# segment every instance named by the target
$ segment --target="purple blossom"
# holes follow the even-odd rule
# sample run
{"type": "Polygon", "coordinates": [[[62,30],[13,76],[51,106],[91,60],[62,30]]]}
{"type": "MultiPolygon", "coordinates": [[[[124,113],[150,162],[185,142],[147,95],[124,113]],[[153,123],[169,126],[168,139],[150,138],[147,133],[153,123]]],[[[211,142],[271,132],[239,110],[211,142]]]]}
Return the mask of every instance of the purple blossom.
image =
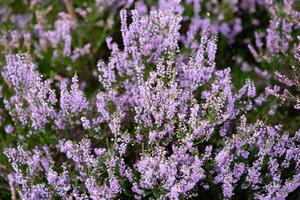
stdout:
{"type": "Polygon", "coordinates": [[[5,131],[7,134],[11,134],[14,130],[13,126],[10,124],[6,126],[5,127],[5,131]]]}
{"type": "MultiPolygon", "coordinates": [[[[92,74],[99,77],[99,90],[87,97],[81,86],[87,83],[80,83],[76,73],[70,81],[57,75],[53,81],[43,78],[29,56],[24,54],[7,55],[2,75],[5,82],[0,96],[3,103],[1,122],[7,137],[14,143],[3,152],[11,166],[5,170],[13,198],[32,199],[117,199],[122,198],[151,199],[178,199],[201,198],[200,189],[209,190],[216,187],[222,190],[214,194],[226,199],[234,198],[237,190],[244,189],[256,199],[284,199],[300,186],[300,151],[299,147],[300,131],[277,123],[274,118],[263,121],[255,114],[263,107],[269,109],[269,115],[276,115],[281,105],[269,101],[269,96],[275,96],[285,102],[292,100],[296,109],[300,108],[300,100],[292,95],[287,88],[298,84],[296,80],[275,71],[275,76],[284,86],[271,85],[273,74],[263,68],[277,56],[281,59],[288,55],[292,63],[298,59],[299,44],[295,44],[293,32],[296,26],[293,20],[300,14],[293,10],[292,1],[284,1],[282,9],[272,1],[257,1],[245,0],[239,3],[235,0],[222,2],[189,0],[160,0],[156,6],[150,6],[143,1],[113,1],[97,0],[93,8],[87,3],[83,8],[67,8],[68,14],[60,12],[59,19],[54,22],[54,29],[45,31],[42,13],[36,12],[35,35],[23,36],[27,50],[33,49],[39,59],[47,48],[47,42],[52,47],[54,56],[62,55],[75,62],[80,56],[93,54],[94,44],[88,43],[80,47],[73,46],[72,36],[82,21],[87,20],[94,9],[102,13],[108,6],[111,12],[106,20],[107,29],[111,30],[115,19],[113,13],[120,11],[122,47],[111,37],[106,38],[106,46],[112,52],[108,60],[100,60],[97,64],[98,72],[92,74]],[[247,42],[249,51],[254,55],[257,67],[239,54],[232,59],[245,71],[259,75],[257,83],[247,78],[240,88],[234,86],[234,78],[230,68],[223,68],[222,63],[217,63],[217,31],[226,36],[230,44],[241,31],[245,21],[235,15],[244,12],[254,13],[257,7],[270,12],[271,22],[265,33],[255,31],[255,46],[247,42]],[[136,2],[136,9],[127,14],[126,7],[131,7],[136,2]],[[233,14],[232,19],[225,14],[233,14]],[[283,174],[286,169],[290,174],[283,174]],[[229,10],[225,12],[223,6],[229,10]],[[203,18],[203,11],[207,12],[203,18]]],[[[13,31],[10,45],[1,36],[4,46],[22,46],[20,32],[13,31]]],[[[39,2],[32,1],[33,6],[39,2]]]]}

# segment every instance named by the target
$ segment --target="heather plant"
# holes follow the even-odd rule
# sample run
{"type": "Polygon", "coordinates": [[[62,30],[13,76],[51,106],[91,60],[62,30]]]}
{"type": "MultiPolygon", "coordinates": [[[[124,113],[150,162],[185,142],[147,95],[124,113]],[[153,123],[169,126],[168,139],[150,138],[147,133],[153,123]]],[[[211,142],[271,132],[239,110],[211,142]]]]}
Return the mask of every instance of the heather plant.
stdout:
{"type": "Polygon", "coordinates": [[[298,106],[299,102],[299,65],[298,67],[299,59],[298,55],[299,43],[299,13],[298,4],[294,1],[285,1],[278,3],[271,1],[265,4],[266,7],[271,16],[268,28],[265,30],[255,32],[255,47],[249,44],[248,47],[254,58],[258,66],[255,70],[262,69],[267,73],[261,75],[266,79],[265,83],[266,87],[265,92],[267,96],[272,96],[277,97],[273,100],[273,104],[270,107],[269,114],[272,115],[279,113],[286,118],[290,116],[285,112],[280,111],[280,108],[284,108],[289,110],[289,113],[297,113],[291,119],[296,125],[299,121],[297,115],[299,110],[298,106]],[[275,81],[275,84],[270,85],[270,81],[275,81]]]}
{"type": "Polygon", "coordinates": [[[300,91],[298,16],[297,5],[292,1],[227,1],[167,0],[109,1],[101,0],[77,2],[67,0],[56,2],[26,0],[21,2],[9,1],[1,7],[1,52],[6,55],[1,58],[0,117],[1,138],[0,169],[0,199],[95,199],[300,199],[300,140],[299,117],[300,91]]]}

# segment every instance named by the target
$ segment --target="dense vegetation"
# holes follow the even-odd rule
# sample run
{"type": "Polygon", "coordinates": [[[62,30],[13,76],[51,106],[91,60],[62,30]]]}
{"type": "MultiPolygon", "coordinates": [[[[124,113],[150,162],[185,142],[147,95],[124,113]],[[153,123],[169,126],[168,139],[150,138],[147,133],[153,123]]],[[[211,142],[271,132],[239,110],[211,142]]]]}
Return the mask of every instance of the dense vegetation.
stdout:
{"type": "Polygon", "coordinates": [[[82,1],[69,0],[5,0],[0,2],[0,168],[0,199],[177,199],[300,199],[300,4],[291,0],[89,0],[82,1]]]}

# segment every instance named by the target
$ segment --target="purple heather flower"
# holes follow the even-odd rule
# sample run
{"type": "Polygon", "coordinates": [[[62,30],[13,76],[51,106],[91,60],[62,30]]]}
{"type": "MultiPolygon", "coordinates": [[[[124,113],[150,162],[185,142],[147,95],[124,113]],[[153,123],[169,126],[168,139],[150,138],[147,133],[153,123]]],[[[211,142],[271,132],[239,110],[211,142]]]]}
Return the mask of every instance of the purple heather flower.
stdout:
{"type": "Polygon", "coordinates": [[[5,131],[7,134],[11,134],[14,130],[13,126],[11,124],[7,124],[9,125],[5,126],[5,131]]]}

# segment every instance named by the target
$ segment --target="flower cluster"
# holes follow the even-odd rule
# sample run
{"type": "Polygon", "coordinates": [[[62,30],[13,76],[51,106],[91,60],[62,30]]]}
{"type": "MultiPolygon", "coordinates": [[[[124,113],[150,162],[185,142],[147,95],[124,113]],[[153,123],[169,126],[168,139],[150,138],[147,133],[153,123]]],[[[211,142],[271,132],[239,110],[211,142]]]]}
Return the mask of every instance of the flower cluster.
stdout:
{"type": "MultiPolygon", "coordinates": [[[[300,180],[300,140],[299,113],[300,106],[299,81],[300,75],[297,65],[299,61],[298,11],[289,0],[283,2],[242,0],[210,1],[184,0],[134,1],[129,0],[115,1],[96,0],[79,3],[63,0],[66,11],[60,11],[57,19],[49,27],[48,16],[57,5],[39,1],[30,1],[30,9],[35,10],[35,24],[30,24],[30,19],[17,23],[20,29],[33,28],[34,35],[14,31],[1,37],[5,59],[1,73],[0,86],[0,124],[1,134],[0,177],[4,179],[6,190],[12,199],[38,200],[47,199],[195,199],[285,199],[299,196],[300,180]],[[262,31],[252,31],[250,40],[241,41],[239,37],[249,30],[243,24],[248,22],[248,16],[262,13],[270,15],[270,25],[262,31]],[[82,35],[82,31],[88,35],[94,26],[101,30],[97,38],[82,35]],[[249,59],[242,54],[230,55],[229,46],[253,56],[249,59]],[[115,25],[120,25],[119,32],[113,32],[115,25]],[[285,73],[285,67],[291,67],[292,71],[285,73]],[[38,10],[46,3],[46,10],[38,10]],[[227,62],[235,66],[223,66],[227,62]],[[19,53],[15,53],[15,49],[20,49],[19,53]]],[[[251,23],[255,28],[265,22],[253,16],[251,23]]],[[[7,6],[0,10],[0,16],[11,15],[7,6]]],[[[0,198],[7,198],[0,187],[0,198]]],[[[3,18],[3,24],[8,23],[9,18],[3,18]]],[[[19,21],[15,15],[14,22],[19,21]]]]}

